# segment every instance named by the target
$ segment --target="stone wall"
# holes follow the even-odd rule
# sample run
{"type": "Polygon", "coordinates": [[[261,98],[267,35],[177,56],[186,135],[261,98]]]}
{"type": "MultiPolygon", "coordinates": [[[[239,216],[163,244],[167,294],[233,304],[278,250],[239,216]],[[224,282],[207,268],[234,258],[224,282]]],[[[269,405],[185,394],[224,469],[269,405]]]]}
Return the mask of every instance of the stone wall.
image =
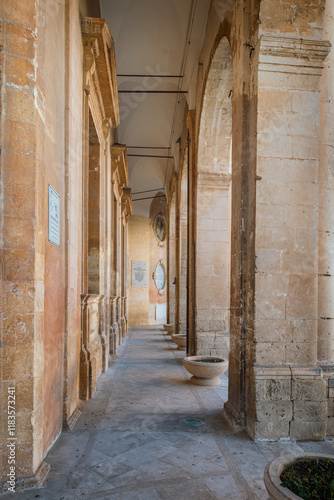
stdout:
{"type": "MultiPolygon", "coordinates": [[[[51,2],[2,2],[0,9],[1,31],[1,185],[4,201],[1,211],[2,226],[1,267],[2,304],[1,313],[2,405],[8,398],[8,387],[15,388],[17,445],[16,454],[16,477],[25,485],[43,477],[49,469],[42,461],[63,428],[72,428],[80,414],[78,401],[93,396],[99,374],[108,368],[111,325],[112,280],[119,281],[126,248],[121,246],[121,236],[117,239],[119,247],[115,252],[119,255],[115,274],[110,263],[113,244],[111,230],[113,214],[111,199],[113,181],[118,193],[120,221],[123,189],[128,183],[127,164],[124,147],[117,148],[117,166],[112,169],[110,146],[115,142],[113,129],[118,125],[118,103],[113,43],[104,21],[91,18],[87,22],[80,19],[78,0],[51,2]],[[59,196],[59,242],[49,234],[49,185],[59,196]],[[88,258],[89,249],[98,248],[99,258],[92,263],[88,258]],[[99,211],[90,210],[95,232],[89,230],[89,202],[99,211]],[[89,167],[100,175],[98,186],[89,175],[89,167]],[[87,233],[98,237],[99,245],[94,246],[87,233]],[[95,288],[88,289],[88,275],[95,288]],[[95,190],[89,201],[89,188],[95,190]],[[97,134],[91,134],[93,122],[97,134]]],[[[1,443],[7,442],[7,413],[2,408],[1,443]]],[[[2,480],[7,479],[7,449],[2,450],[2,480]]],[[[97,2],[83,2],[79,5],[90,12],[97,2]]],[[[124,212],[130,211],[130,201],[124,212]]]]}
{"type": "Polygon", "coordinates": [[[147,262],[147,275],[146,279],[148,284],[149,277],[148,273],[149,267],[150,245],[150,236],[151,226],[150,221],[148,218],[136,216],[131,216],[129,220],[129,294],[128,298],[129,308],[129,326],[136,325],[149,325],[149,287],[132,287],[132,267],[134,261],[147,262]]]}
{"type": "MultiPolygon", "coordinates": [[[[61,431],[63,407],[62,401],[64,334],[64,287],[65,189],[64,180],[65,148],[64,143],[65,81],[65,21],[64,2],[56,2],[52,12],[40,10],[35,2],[6,2],[1,3],[1,101],[2,130],[1,135],[1,178],[4,201],[2,212],[3,227],[2,264],[2,334],[3,386],[2,402],[7,401],[7,387],[14,387],[16,392],[17,458],[16,476],[29,477],[38,469],[45,454],[61,431]],[[60,245],[56,246],[48,240],[48,183],[60,194],[60,245]]],[[[1,478],[6,479],[6,450],[1,478]]],[[[3,433],[8,425],[2,425],[3,433]]],[[[3,435],[2,444],[7,441],[3,435]]],[[[2,419],[7,414],[3,410],[2,419]]]]}
{"type": "MultiPolygon", "coordinates": [[[[162,242],[156,237],[154,229],[154,222],[157,215],[160,215],[165,218],[167,224],[165,207],[165,202],[161,203],[163,193],[159,192],[151,204],[149,218],[136,216],[131,216],[129,220],[129,296],[128,300],[129,318],[129,325],[149,325],[165,323],[167,319],[165,314],[163,317],[157,317],[157,306],[166,307],[167,289],[167,268],[166,239],[162,242]],[[146,283],[146,287],[134,287],[132,284],[132,266],[134,261],[146,262],[147,270],[146,283]],[[157,266],[159,263],[163,266],[165,273],[165,281],[164,288],[159,292],[155,283],[155,274],[157,266]]],[[[167,238],[167,225],[164,230],[167,238]]]]}

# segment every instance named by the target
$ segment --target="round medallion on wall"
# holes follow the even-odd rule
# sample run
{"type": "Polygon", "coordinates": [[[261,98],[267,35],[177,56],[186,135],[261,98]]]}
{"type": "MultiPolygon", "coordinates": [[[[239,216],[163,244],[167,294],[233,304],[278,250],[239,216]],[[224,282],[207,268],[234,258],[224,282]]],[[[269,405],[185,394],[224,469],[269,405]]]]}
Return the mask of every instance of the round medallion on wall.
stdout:
{"type": "Polygon", "coordinates": [[[153,230],[158,242],[161,246],[163,245],[166,239],[166,219],[163,214],[158,214],[155,218],[153,224],[153,230]]]}
{"type": "Polygon", "coordinates": [[[155,284],[158,290],[159,295],[163,295],[165,291],[166,283],[166,278],[165,267],[162,261],[160,260],[156,267],[153,277],[155,282],[155,284]]]}

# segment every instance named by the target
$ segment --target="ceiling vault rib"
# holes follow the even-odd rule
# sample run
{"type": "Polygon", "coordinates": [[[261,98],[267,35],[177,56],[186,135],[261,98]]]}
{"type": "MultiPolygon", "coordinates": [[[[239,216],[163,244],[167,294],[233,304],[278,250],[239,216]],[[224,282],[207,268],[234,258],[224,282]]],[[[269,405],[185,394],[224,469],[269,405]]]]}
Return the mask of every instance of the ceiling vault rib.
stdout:
{"type": "Polygon", "coordinates": [[[165,193],[164,195],[160,195],[148,197],[137,199],[133,199],[132,202],[140,201],[145,200],[153,199],[158,198],[166,198],[166,197],[165,193]]]}
{"type": "Polygon", "coordinates": [[[132,196],[140,194],[142,194],[156,191],[165,190],[165,188],[163,187],[155,189],[154,189],[143,191],[132,193],[132,196]]]}
{"type": "Polygon", "coordinates": [[[127,149],[140,149],[163,150],[161,149],[169,150],[170,148],[171,147],[167,147],[145,146],[127,146],[127,149]]]}
{"type": "Polygon", "coordinates": [[[155,74],[151,75],[147,74],[148,75],[136,75],[124,74],[120,74],[116,76],[118,77],[137,78],[183,78],[183,75],[161,75],[155,74]]]}
{"type": "Polygon", "coordinates": [[[186,94],[189,92],[187,91],[178,90],[174,91],[167,91],[169,90],[160,91],[140,90],[118,90],[118,93],[126,93],[145,94],[186,94]]]}
{"type": "Polygon", "coordinates": [[[153,158],[157,158],[172,159],[173,157],[174,156],[158,155],[149,155],[133,154],[129,154],[126,156],[131,157],[138,157],[153,158]]]}

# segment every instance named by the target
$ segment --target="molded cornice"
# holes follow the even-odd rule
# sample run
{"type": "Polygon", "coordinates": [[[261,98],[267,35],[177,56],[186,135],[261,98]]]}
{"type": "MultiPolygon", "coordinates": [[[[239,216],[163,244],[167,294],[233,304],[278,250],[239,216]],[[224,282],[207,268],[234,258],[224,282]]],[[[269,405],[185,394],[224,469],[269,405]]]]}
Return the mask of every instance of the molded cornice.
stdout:
{"type": "MultiPolygon", "coordinates": [[[[101,109],[101,113],[103,118],[103,124],[106,129],[111,127],[116,127],[120,124],[116,65],[114,44],[108,27],[104,19],[83,17],[81,21],[81,26],[85,57],[85,71],[90,73],[92,77],[94,86],[101,109]]],[[[85,88],[86,92],[90,90],[85,88]]]]}

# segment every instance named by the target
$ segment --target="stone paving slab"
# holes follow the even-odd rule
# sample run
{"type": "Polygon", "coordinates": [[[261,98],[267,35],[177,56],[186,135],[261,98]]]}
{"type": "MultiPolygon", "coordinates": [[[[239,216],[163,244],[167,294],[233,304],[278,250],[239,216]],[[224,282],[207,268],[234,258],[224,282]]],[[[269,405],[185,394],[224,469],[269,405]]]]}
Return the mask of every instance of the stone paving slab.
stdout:
{"type": "Polygon", "coordinates": [[[88,499],[129,500],[268,500],[263,481],[263,471],[269,461],[283,453],[299,453],[303,451],[333,452],[333,445],[328,442],[304,443],[283,442],[275,443],[251,441],[245,434],[234,434],[222,418],[224,403],[227,399],[227,378],[225,374],[221,377],[221,387],[195,387],[189,383],[189,376],[181,362],[186,353],[176,350],[169,337],[165,335],[156,327],[131,329],[129,336],[119,349],[118,355],[107,372],[100,378],[95,396],[83,406],[83,413],[72,432],[63,432],[45,460],[51,465],[51,471],[42,488],[17,493],[14,497],[20,500],[84,500],[88,499]],[[197,419],[204,422],[204,426],[196,427],[185,424],[186,419],[197,419]]]}

